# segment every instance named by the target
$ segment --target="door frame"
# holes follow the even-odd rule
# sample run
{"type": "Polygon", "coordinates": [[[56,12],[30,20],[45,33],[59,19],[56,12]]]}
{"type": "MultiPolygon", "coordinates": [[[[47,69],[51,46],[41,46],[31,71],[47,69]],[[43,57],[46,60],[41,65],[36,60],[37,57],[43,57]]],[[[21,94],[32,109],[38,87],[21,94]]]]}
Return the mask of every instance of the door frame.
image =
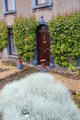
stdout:
{"type": "MultiPolygon", "coordinates": [[[[38,56],[37,43],[37,31],[36,34],[36,40],[35,38],[36,44],[36,48],[34,50],[34,59],[32,63],[33,63],[33,65],[37,66],[38,64],[38,56]]],[[[53,59],[52,55],[50,51],[50,59],[49,68],[52,69],[55,67],[54,62],[54,57],[53,59]]],[[[39,26],[40,26],[44,25],[48,27],[48,22],[45,22],[43,17],[41,16],[39,23],[38,22],[39,26]]],[[[52,40],[50,36],[50,38],[50,45],[51,47],[51,42],[52,40]]],[[[37,27],[37,29],[38,29],[38,28],[37,27]]],[[[50,50],[51,52],[51,49],[50,50]]]]}

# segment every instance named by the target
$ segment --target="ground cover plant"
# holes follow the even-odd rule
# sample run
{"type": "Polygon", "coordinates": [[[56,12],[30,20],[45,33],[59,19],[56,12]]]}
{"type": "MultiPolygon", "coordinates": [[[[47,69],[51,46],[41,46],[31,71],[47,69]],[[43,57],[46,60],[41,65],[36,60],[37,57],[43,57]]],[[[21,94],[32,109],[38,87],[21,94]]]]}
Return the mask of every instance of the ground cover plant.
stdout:
{"type": "Polygon", "coordinates": [[[0,111],[2,115],[3,119],[4,120],[80,120],[80,112],[79,110],[72,100],[71,94],[70,93],[68,89],[60,83],[55,81],[55,79],[50,74],[46,73],[35,73],[31,75],[22,79],[19,81],[7,84],[3,89],[1,93],[0,102],[0,111]]]}
{"type": "Polygon", "coordinates": [[[61,66],[68,68],[70,70],[75,70],[77,66],[77,59],[80,58],[80,12],[74,12],[76,13],[72,13],[68,15],[62,16],[58,16],[56,19],[52,18],[49,23],[49,32],[52,39],[51,51],[55,61],[55,63],[59,64],[61,66]]]}

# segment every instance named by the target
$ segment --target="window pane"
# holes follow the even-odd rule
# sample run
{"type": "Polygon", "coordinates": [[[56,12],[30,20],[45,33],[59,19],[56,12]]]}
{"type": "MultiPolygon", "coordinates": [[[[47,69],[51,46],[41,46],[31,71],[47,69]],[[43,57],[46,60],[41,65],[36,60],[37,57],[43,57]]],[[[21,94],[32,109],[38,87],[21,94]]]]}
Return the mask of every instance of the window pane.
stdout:
{"type": "Polygon", "coordinates": [[[8,11],[8,0],[6,0],[6,4],[5,2],[6,6],[6,11],[8,11]]]}
{"type": "Polygon", "coordinates": [[[43,4],[48,4],[48,0],[37,0],[37,3],[38,5],[43,4]]]}
{"type": "Polygon", "coordinates": [[[17,55],[17,50],[13,40],[13,29],[11,29],[9,30],[9,34],[10,46],[10,51],[11,55],[17,55]]]}
{"type": "Polygon", "coordinates": [[[7,7],[8,11],[14,11],[15,9],[15,0],[7,0],[7,7]]]}

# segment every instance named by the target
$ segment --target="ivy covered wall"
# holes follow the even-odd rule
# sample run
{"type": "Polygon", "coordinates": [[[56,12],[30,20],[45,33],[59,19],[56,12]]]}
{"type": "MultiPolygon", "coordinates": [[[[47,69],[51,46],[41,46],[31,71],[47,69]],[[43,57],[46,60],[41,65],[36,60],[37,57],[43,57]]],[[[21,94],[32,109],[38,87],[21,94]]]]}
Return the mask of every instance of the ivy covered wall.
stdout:
{"type": "Polygon", "coordinates": [[[55,61],[55,63],[60,64],[58,65],[63,66],[69,69],[75,70],[74,69],[76,68],[77,64],[77,60],[80,56],[80,12],[77,13],[77,12],[64,16],[60,16],[55,19],[52,18],[49,23],[49,31],[50,35],[52,38],[52,40],[51,51],[55,61]]]}
{"type": "Polygon", "coordinates": [[[8,34],[8,30],[7,26],[4,21],[0,21],[0,51],[5,47],[7,46],[7,42],[8,34]]]}
{"type": "Polygon", "coordinates": [[[34,50],[36,46],[36,42],[35,39],[36,35],[36,31],[38,24],[38,23],[35,17],[27,18],[20,17],[16,19],[15,19],[14,23],[12,27],[13,27],[14,41],[18,51],[18,54],[23,60],[28,61],[32,61],[34,56],[34,50]]]}

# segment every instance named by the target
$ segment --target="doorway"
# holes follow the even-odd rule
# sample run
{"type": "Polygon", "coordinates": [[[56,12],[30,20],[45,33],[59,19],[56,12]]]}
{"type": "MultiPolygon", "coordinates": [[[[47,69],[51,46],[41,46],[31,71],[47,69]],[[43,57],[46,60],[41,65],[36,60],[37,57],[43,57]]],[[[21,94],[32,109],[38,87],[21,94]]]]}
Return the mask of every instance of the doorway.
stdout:
{"type": "Polygon", "coordinates": [[[46,65],[49,65],[50,61],[50,36],[48,32],[48,26],[46,25],[40,25],[37,31],[37,43],[38,57],[38,64],[41,64],[40,60],[43,59],[47,60],[46,61],[46,65]]]}

